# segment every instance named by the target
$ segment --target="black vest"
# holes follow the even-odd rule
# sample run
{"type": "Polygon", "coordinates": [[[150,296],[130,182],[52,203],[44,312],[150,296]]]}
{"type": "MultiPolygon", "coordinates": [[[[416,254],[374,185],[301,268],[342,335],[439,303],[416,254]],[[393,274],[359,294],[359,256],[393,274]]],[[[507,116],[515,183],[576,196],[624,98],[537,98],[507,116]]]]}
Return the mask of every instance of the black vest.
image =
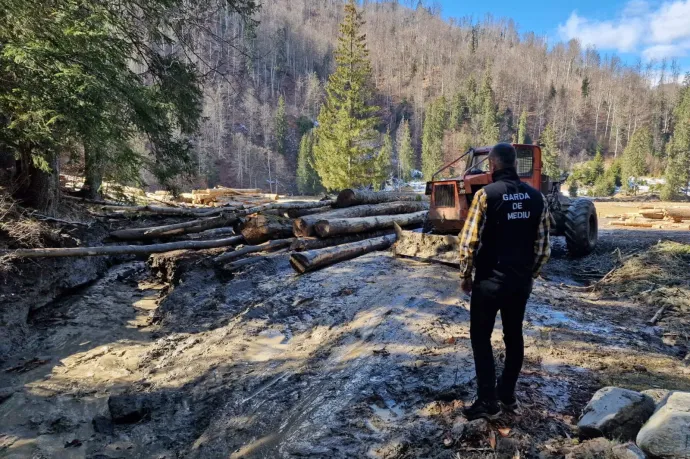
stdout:
{"type": "Polygon", "coordinates": [[[490,279],[505,283],[523,283],[531,280],[535,259],[535,243],[537,238],[538,228],[544,208],[544,200],[542,194],[530,186],[521,182],[515,168],[507,168],[494,172],[493,183],[483,188],[487,196],[487,213],[480,245],[475,262],[477,280],[490,279]]]}

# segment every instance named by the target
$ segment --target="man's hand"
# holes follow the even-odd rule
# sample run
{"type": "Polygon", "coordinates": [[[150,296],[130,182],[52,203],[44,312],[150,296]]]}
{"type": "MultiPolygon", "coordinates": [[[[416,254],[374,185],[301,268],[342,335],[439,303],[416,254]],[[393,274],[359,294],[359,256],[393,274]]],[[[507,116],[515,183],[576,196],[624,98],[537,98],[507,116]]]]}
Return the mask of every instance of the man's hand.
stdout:
{"type": "Polygon", "coordinates": [[[463,278],[461,282],[461,287],[462,291],[468,295],[471,295],[472,289],[472,278],[470,277],[466,277],[468,278],[463,278]]]}

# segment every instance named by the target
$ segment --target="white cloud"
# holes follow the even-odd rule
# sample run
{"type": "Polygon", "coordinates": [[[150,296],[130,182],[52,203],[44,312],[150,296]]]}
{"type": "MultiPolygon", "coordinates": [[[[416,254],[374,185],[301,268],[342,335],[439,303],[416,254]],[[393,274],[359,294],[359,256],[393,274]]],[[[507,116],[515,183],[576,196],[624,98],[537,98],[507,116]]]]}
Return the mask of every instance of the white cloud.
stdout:
{"type": "Polygon", "coordinates": [[[593,46],[599,49],[614,50],[621,52],[639,52],[645,60],[681,57],[690,54],[690,0],[677,0],[667,1],[653,9],[646,0],[631,0],[624,8],[617,18],[609,20],[591,20],[572,12],[565,24],[560,24],[558,28],[560,37],[565,40],[578,39],[583,46],[593,46]]]}

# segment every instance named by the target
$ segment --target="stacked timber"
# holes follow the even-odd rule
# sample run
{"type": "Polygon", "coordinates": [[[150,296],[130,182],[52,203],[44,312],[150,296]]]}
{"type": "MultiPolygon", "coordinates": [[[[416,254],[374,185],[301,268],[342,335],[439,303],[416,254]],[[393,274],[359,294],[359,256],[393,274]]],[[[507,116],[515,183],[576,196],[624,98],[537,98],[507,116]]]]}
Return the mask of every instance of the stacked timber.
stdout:
{"type": "Polygon", "coordinates": [[[243,190],[227,188],[215,188],[190,192],[191,203],[171,203],[172,195],[164,191],[147,194],[149,204],[134,206],[102,201],[86,203],[97,207],[101,217],[123,224],[110,233],[107,245],[92,247],[43,249],[16,251],[8,254],[25,258],[38,257],[86,256],[133,254],[137,255],[182,250],[215,250],[209,256],[224,269],[234,272],[259,266],[268,253],[286,252],[291,255],[290,264],[300,275],[377,250],[386,250],[396,239],[394,226],[421,227],[428,211],[428,204],[420,196],[408,193],[378,193],[346,190],[335,200],[281,202],[256,190],[243,190]],[[158,224],[126,225],[127,219],[137,221],[142,218],[148,220],[155,216],[167,220],[158,224]],[[231,199],[232,203],[217,207],[225,199],[231,199]],[[115,215],[122,220],[112,220],[115,215]]]}
{"type": "Polygon", "coordinates": [[[612,226],[662,229],[675,230],[687,230],[689,228],[686,222],[690,220],[690,208],[677,206],[665,207],[661,207],[650,205],[641,206],[640,212],[633,212],[620,215],[612,215],[607,217],[618,219],[608,223],[612,226]]]}

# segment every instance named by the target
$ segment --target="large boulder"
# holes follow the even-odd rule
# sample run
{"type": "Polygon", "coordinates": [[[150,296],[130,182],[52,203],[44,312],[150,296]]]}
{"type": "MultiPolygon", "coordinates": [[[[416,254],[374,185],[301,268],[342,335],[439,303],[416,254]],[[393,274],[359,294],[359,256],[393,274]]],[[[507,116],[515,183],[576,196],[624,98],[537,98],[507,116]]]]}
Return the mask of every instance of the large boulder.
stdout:
{"type": "Polygon", "coordinates": [[[690,458],[690,392],[673,392],[668,395],[664,404],[657,409],[656,413],[650,418],[637,435],[637,445],[650,456],[662,459],[681,458],[690,458]]]}
{"type": "Polygon", "coordinates": [[[574,447],[565,455],[565,459],[591,459],[596,458],[619,459],[646,459],[644,453],[632,443],[624,444],[619,444],[610,440],[602,438],[598,438],[586,441],[574,447]]]}
{"type": "Polygon", "coordinates": [[[608,438],[624,441],[633,441],[642,426],[655,411],[655,403],[651,397],[631,390],[613,387],[605,387],[596,392],[585,408],[578,424],[580,435],[585,438],[590,438],[604,436],[608,438]]]}

